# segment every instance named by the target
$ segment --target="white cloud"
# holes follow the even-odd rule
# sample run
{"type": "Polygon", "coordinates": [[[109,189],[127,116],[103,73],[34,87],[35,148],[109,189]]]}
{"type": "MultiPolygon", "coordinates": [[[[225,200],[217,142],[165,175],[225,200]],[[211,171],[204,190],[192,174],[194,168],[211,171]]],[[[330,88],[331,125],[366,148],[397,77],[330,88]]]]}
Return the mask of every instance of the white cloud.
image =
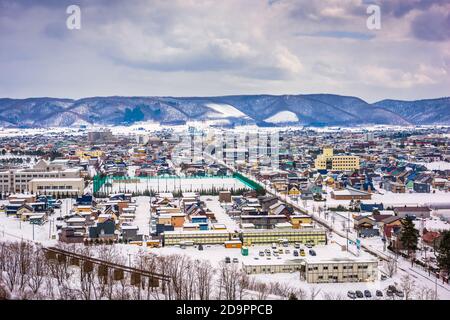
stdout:
{"type": "Polygon", "coordinates": [[[430,85],[438,82],[440,77],[447,74],[445,70],[423,65],[421,65],[415,71],[405,71],[400,69],[392,68],[393,69],[371,65],[362,67],[360,73],[365,83],[376,85],[381,87],[396,88],[411,88],[415,86],[430,85]]]}

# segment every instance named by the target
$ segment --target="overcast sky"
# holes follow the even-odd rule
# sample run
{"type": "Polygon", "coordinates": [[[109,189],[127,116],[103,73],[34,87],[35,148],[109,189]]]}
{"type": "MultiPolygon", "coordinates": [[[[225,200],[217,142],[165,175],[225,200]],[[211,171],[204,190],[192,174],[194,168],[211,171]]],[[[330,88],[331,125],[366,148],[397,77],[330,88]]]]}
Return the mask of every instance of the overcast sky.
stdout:
{"type": "Polygon", "coordinates": [[[408,100],[450,96],[450,0],[319,0],[102,0],[98,1],[32,0],[0,0],[0,97],[22,98],[43,96],[76,98],[92,96],[124,95],[159,96],[200,96],[267,93],[274,94],[329,93],[358,96],[370,102],[388,98],[408,100]],[[66,8],[73,3],[81,7],[81,30],[69,30],[66,26],[66,8]],[[366,11],[369,4],[379,4],[381,8],[381,30],[370,30],[365,26],[368,15],[366,11]]]}

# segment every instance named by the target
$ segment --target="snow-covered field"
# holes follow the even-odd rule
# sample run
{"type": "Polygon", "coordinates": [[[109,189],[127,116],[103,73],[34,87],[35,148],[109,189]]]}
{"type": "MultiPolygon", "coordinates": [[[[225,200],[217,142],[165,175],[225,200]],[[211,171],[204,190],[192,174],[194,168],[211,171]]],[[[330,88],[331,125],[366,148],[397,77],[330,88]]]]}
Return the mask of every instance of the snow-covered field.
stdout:
{"type": "Polygon", "coordinates": [[[264,120],[269,123],[279,123],[294,122],[298,122],[299,120],[296,114],[290,111],[281,111],[270,117],[264,120]]]}
{"type": "Polygon", "coordinates": [[[417,163],[423,165],[429,170],[450,170],[450,162],[440,161],[434,161],[436,162],[424,163],[417,163]]]}
{"type": "MultiPolygon", "coordinates": [[[[425,205],[429,203],[450,203],[450,192],[446,192],[437,190],[433,193],[396,193],[388,192],[384,190],[380,190],[380,193],[372,193],[372,200],[362,200],[363,203],[383,203],[384,207],[393,206],[398,206],[411,205],[409,206],[425,205]]],[[[350,202],[349,200],[338,200],[332,199],[330,192],[333,190],[330,188],[326,188],[327,193],[326,202],[327,206],[331,206],[335,207],[339,205],[348,206],[350,202]]]]}
{"type": "Polygon", "coordinates": [[[248,116],[234,107],[230,105],[226,104],[220,104],[210,103],[205,105],[208,107],[214,110],[216,114],[220,117],[225,117],[225,118],[229,117],[248,118],[248,116]]]}
{"type": "Polygon", "coordinates": [[[152,190],[156,192],[171,192],[180,190],[185,192],[207,190],[213,188],[224,190],[247,188],[243,183],[236,179],[228,177],[222,178],[163,178],[153,178],[149,179],[143,178],[137,183],[125,183],[119,180],[114,181],[112,187],[112,192],[142,192],[146,190],[152,190]]]}

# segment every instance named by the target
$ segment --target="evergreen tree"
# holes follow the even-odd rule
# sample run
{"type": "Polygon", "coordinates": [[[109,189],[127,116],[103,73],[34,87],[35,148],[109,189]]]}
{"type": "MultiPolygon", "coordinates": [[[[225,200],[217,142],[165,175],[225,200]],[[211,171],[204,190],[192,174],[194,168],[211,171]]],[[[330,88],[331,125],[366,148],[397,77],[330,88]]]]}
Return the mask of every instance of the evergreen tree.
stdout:
{"type": "Polygon", "coordinates": [[[440,237],[437,240],[435,244],[435,248],[436,256],[439,268],[447,273],[450,272],[450,231],[448,230],[442,232],[440,237]]]}
{"type": "Polygon", "coordinates": [[[402,227],[401,233],[399,238],[402,244],[404,249],[408,250],[408,254],[411,258],[412,253],[416,251],[419,237],[419,232],[415,227],[413,222],[412,219],[407,217],[407,218],[401,221],[402,227]]]}

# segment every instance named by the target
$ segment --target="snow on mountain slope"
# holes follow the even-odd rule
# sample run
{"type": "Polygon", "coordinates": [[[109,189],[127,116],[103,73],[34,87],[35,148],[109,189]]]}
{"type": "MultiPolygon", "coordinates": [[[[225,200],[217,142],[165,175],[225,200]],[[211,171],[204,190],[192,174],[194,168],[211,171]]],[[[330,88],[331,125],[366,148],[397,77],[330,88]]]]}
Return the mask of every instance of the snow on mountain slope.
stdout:
{"type": "Polygon", "coordinates": [[[279,123],[294,122],[298,122],[299,120],[297,116],[294,112],[288,111],[281,111],[270,117],[266,119],[265,118],[265,122],[272,123],[279,123]]]}
{"type": "Polygon", "coordinates": [[[230,105],[226,104],[221,104],[209,103],[205,105],[211,109],[215,111],[215,113],[217,113],[222,117],[227,118],[231,117],[240,118],[248,118],[248,116],[234,107],[230,105]]]}

